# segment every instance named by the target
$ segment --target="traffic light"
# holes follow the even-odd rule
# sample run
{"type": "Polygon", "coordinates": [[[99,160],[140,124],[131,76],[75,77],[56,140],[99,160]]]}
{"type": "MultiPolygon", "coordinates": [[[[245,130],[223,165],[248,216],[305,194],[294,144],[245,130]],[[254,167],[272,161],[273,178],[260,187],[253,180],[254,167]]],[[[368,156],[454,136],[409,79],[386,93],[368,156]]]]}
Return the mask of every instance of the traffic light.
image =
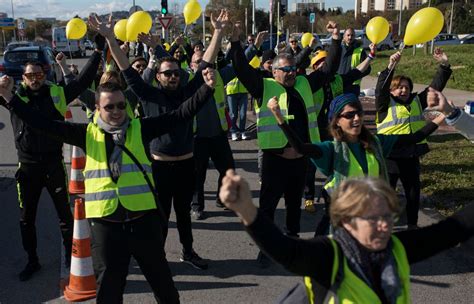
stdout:
{"type": "Polygon", "coordinates": [[[285,15],[287,11],[287,5],[288,1],[286,0],[281,0],[280,5],[280,17],[286,16],[285,15]]]}
{"type": "Polygon", "coordinates": [[[163,15],[167,15],[168,13],[168,0],[162,0],[161,3],[161,14],[163,15]]]}

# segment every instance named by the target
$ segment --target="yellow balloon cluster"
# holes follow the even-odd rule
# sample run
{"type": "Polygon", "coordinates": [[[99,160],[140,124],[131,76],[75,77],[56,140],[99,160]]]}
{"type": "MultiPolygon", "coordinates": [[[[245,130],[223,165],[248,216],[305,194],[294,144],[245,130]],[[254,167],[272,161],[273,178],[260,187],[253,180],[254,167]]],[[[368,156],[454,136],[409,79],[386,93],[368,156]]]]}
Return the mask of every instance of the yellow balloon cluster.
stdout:
{"type": "Polygon", "coordinates": [[[143,33],[148,33],[152,26],[152,19],[149,13],[142,11],[137,11],[130,16],[127,22],[126,29],[126,40],[131,42],[133,41],[137,41],[138,34],[143,33]]]}
{"type": "Polygon", "coordinates": [[[444,24],[444,20],[442,12],[438,9],[433,7],[428,7],[419,10],[411,17],[407,25],[405,32],[404,41],[405,45],[414,45],[427,42],[431,40],[437,36],[440,32],[444,24]]]}
{"type": "Polygon", "coordinates": [[[67,39],[74,40],[80,39],[84,37],[87,31],[87,26],[86,24],[82,19],[78,18],[73,18],[67,23],[66,28],[66,35],[67,39]]]}
{"type": "Polygon", "coordinates": [[[126,19],[121,19],[115,24],[114,29],[114,33],[116,38],[122,41],[127,41],[127,34],[126,36],[127,30],[127,24],[128,20],[126,19]]]}
{"type": "Polygon", "coordinates": [[[377,16],[369,20],[366,27],[366,34],[368,38],[372,43],[377,44],[383,41],[387,36],[389,32],[389,24],[388,22],[385,18],[377,16]]]}
{"type": "Polygon", "coordinates": [[[301,38],[301,44],[303,48],[308,47],[310,43],[313,38],[313,35],[311,33],[307,32],[303,34],[301,38]]]}
{"type": "Polygon", "coordinates": [[[192,24],[192,23],[198,19],[201,14],[202,10],[201,6],[197,0],[189,0],[185,5],[183,11],[183,13],[186,25],[192,24]]]}

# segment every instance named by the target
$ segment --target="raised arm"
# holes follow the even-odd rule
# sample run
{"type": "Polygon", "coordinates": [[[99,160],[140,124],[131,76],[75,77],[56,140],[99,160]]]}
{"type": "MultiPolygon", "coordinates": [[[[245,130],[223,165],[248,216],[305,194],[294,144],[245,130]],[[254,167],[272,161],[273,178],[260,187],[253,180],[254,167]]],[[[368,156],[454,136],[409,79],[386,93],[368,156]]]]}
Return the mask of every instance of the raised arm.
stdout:
{"type": "Polygon", "coordinates": [[[229,13],[225,10],[221,10],[219,15],[216,19],[211,13],[211,23],[214,29],[213,35],[209,45],[204,54],[202,60],[211,63],[215,63],[222,39],[224,30],[229,24],[229,13]]]}
{"type": "Polygon", "coordinates": [[[122,71],[127,69],[130,65],[129,61],[126,55],[120,48],[115,38],[113,30],[114,24],[112,20],[112,14],[107,22],[100,21],[99,17],[95,14],[92,14],[89,18],[89,25],[96,31],[105,37],[111,53],[120,70],[122,71]]]}
{"type": "Polygon", "coordinates": [[[241,32],[240,24],[238,22],[234,24],[231,42],[232,61],[232,65],[236,74],[238,78],[246,88],[252,97],[256,98],[259,106],[261,106],[261,99],[263,96],[263,76],[259,72],[259,71],[250,66],[246,58],[239,39],[241,32]]]}
{"type": "Polygon", "coordinates": [[[381,72],[377,80],[375,92],[375,104],[377,113],[382,113],[387,111],[390,103],[390,87],[391,83],[394,73],[396,64],[400,61],[401,57],[401,53],[398,51],[391,55],[389,60],[389,64],[385,70],[381,72]]]}

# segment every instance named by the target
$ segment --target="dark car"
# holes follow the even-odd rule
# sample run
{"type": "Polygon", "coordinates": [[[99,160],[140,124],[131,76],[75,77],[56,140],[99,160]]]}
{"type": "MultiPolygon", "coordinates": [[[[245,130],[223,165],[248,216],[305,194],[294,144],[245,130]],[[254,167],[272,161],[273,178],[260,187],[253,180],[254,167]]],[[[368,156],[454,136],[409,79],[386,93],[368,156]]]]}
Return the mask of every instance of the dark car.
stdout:
{"type": "Polygon", "coordinates": [[[10,42],[5,49],[5,52],[8,51],[12,50],[19,47],[24,47],[33,46],[35,45],[34,42],[24,41],[17,41],[13,42],[10,42]]]}
{"type": "Polygon", "coordinates": [[[474,44],[474,34],[471,34],[465,37],[460,40],[460,44],[474,44]]]}
{"type": "Polygon", "coordinates": [[[26,47],[19,47],[5,52],[3,63],[0,64],[0,74],[5,74],[14,78],[16,84],[22,80],[22,76],[25,63],[32,61],[37,61],[43,64],[43,67],[46,75],[46,79],[52,82],[57,83],[62,80],[62,72],[54,57],[52,49],[48,47],[36,46],[30,46],[26,47]]]}

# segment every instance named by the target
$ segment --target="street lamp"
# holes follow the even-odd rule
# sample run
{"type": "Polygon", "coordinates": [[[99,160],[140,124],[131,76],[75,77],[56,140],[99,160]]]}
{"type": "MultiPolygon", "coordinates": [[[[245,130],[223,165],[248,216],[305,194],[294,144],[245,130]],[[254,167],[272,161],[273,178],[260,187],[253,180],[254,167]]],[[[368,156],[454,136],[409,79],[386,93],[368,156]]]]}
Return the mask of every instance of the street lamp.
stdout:
{"type": "MultiPolygon", "coordinates": [[[[12,13],[12,17],[15,23],[14,11],[13,0],[11,0],[11,7],[12,13]]],[[[17,40],[16,37],[16,27],[14,27],[13,30],[14,39],[15,41],[17,40]]]]}

